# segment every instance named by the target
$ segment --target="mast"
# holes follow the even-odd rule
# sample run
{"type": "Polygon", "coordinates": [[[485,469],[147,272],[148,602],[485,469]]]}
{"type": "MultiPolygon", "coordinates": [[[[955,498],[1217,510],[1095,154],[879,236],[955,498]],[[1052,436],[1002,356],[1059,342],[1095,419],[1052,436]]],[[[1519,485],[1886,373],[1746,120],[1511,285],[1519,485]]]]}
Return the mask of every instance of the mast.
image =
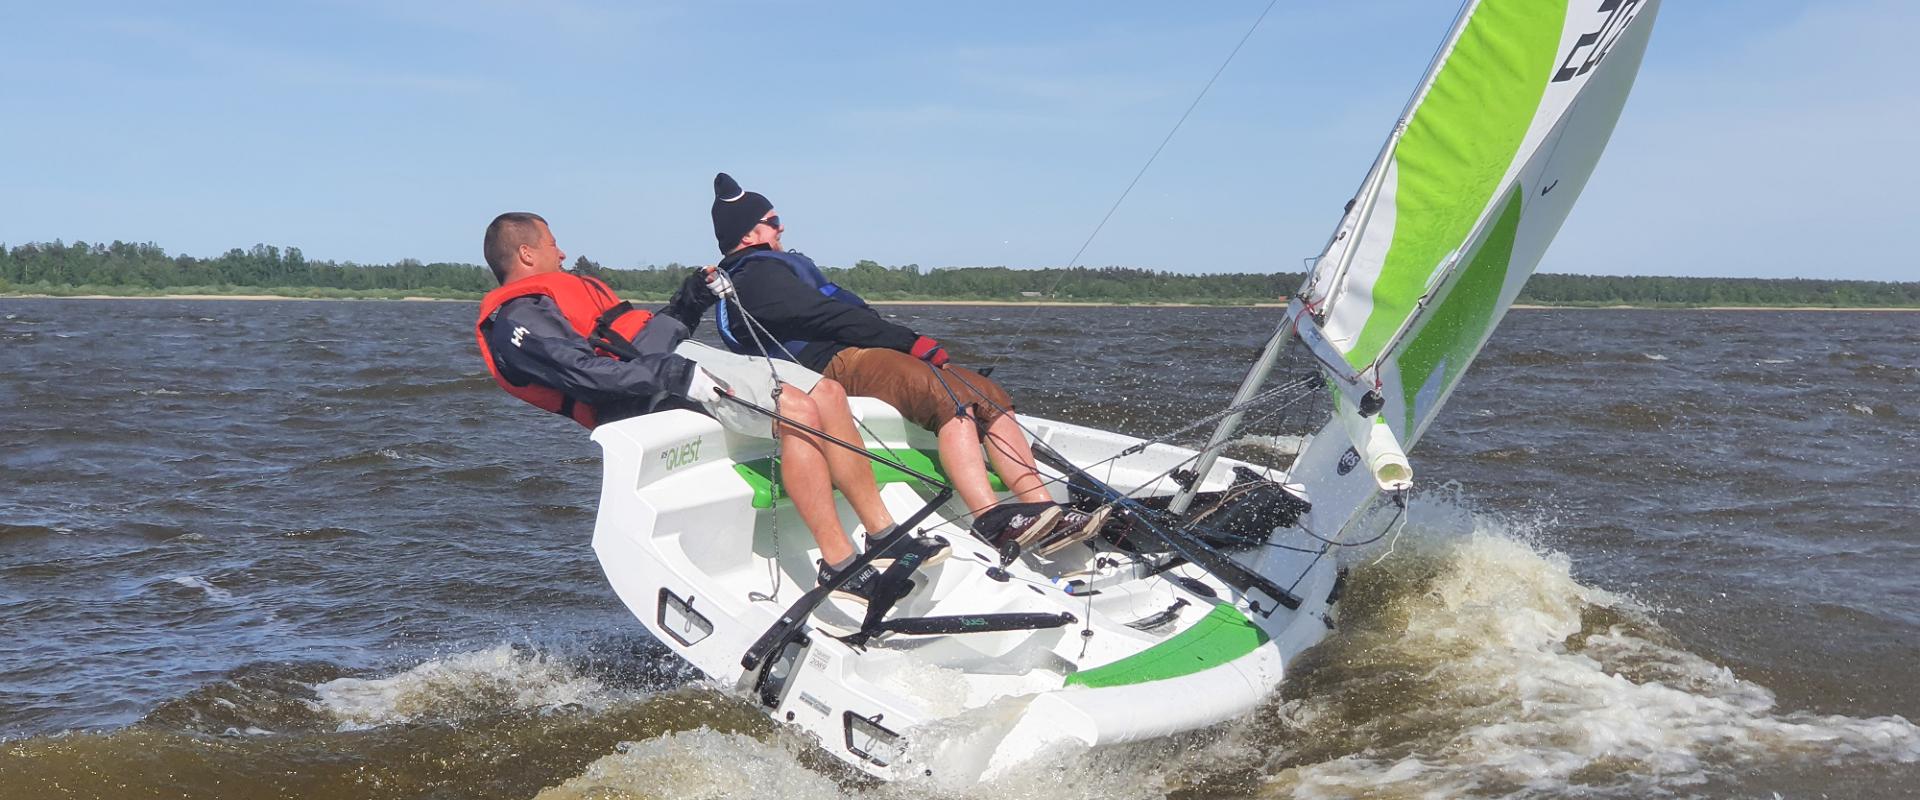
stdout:
{"type": "MultiPolygon", "coordinates": [[[[1300,315],[1307,312],[1299,297],[1309,295],[1323,279],[1336,288],[1357,251],[1357,236],[1373,213],[1395,147],[1406,132],[1410,116],[1432,84],[1445,56],[1459,39],[1478,0],[1464,0],[1447,35],[1431,57],[1422,79],[1409,98],[1362,184],[1355,210],[1341,220],[1290,305],[1289,310],[1244,378],[1229,407],[1239,406],[1254,397],[1265,384],[1282,351],[1289,345],[1296,331],[1300,315]],[[1345,242],[1332,267],[1325,267],[1325,252],[1345,242]]],[[[1197,477],[1192,483],[1181,488],[1169,505],[1169,512],[1180,514],[1188,510],[1203,477],[1211,470],[1221,451],[1237,430],[1246,413],[1242,409],[1222,419],[1203,448],[1194,468],[1197,477]]],[[[1372,405],[1355,396],[1356,406],[1372,405]]]]}

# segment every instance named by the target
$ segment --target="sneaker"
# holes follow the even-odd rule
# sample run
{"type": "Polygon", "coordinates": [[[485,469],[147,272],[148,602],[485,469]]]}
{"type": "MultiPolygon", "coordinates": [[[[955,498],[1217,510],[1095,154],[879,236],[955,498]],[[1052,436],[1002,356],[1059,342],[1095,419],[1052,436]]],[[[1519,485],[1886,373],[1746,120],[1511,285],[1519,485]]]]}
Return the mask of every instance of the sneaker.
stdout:
{"type": "Polygon", "coordinates": [[[1088,540],[1099,534],[1111,515],[1112,505],[1103,505],[1091,512],[1070,508],[1066,509],[1051,538],[1043,542],[1035,552],[1044,558],[1071,546],[1088,540]]]}
{"type": "Polygon", "coordinates": [[[999,546],[1012,542],[1024,549],[1054,529],[1063,515],[1062,506],[1051,502],[1002,503],[977,515],[973,526],[974,533],[990,543],[999,546]]]}
{"type": "MultiPolygon", "coordinates": [[[[947,559],[952,551],[946,539],[930,535],[913,536],[910,541],[898,546],[889,556],[877,558],[870,562],[875,569],[884,571],[900,556],[917,549],[921,554],[921,568],[931,567],[947,559]]],[[[865,538],[865,552],[871,552],[878,548],[888,546],[896,537],[906,535],[895,526],[890,526],[877,537],[869,533],[865,538]]]]}
{"type": "MultiPolygon", "coordinates": [[[[880,571],[869,564],[864,566],[848,580],[830,593],[829,599],[857,603],[865,606],[876,596],[880,583],[880,571]]],[[[818,561],[819,571],[816,585],[825,585],[834,579],[838,573],[822,561],[818,561]]]]}

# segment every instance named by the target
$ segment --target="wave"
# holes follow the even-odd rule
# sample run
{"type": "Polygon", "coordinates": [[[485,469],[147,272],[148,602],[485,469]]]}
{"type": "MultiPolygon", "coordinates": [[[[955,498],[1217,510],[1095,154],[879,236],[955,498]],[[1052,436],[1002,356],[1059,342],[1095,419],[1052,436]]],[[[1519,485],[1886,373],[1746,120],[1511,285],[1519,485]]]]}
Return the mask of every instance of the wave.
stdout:
{"type": "Polygon", "coordinates": [[[1290,685],[1277,712],[1290,730],[1283,740],[1270,743],[1269,780],[1294,797],[1338,797],[1379,793],[1410,796],[1650,796],[1716,781],[1735,781],[1759,763],[1812,766],[1836,763],[1920,762],[1920,729],[1901,716],[1858,718],[1779,709],[1773,692],[1681,647],[1632,599],[1577,582],[1565,556],[1538,548],[1511,526],[1475,517],[1467,532],[1436,536],[1418,522],[1397,556],[1356,573],[1339,636],[1309,656],[1319,669],[1290,685]]]}
{"type": "Polygon", "coordinates": [[[607,687],[559,659],[501,644],[490,649],[429,660],[395,675],[378,678],[340,678],[315,686],[315,708],[338,719],[342,731],[425,720],[445,721],[517,711],[602,710],[616,697],[607,687]]]}

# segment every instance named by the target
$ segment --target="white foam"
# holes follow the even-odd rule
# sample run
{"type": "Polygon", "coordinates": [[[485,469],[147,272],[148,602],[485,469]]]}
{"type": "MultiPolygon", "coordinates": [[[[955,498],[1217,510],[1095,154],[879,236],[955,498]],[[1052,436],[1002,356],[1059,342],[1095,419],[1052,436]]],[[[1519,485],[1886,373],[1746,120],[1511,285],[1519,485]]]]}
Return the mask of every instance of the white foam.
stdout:
{"type": "Polygon", "coordinates": [[[1300,452],[1307,437],[1294,435],[1248,435],[1237,439],[1231,444],[1252,446],[1268,450],[1280,455],[1294,455],[1300,452]]]}
{"type": "Polygon", "coordinates": [[[214,585],[205,578],[197,576],[184,576],[170,579],[172,583],[191,588],[201,589],[208,599],[224,602],[233,600],[230,592],[214,585]]]}
{"type": "Polygon", "coordinates": [[[780,798],[784,800],[838,800],[846,796],[833,781],[798,764],[796,751],[783,739],[774,744],[740,734],[717,732],[704,727],[694,730],[667,734],[647,741],[623,743],[619,751],[594,761],[579,775],[536,795],[534,800],[599,800],[603,798],[674,798],[678,800],[719,800],[723,798],[780,798]]]}
{"type": "Polygon", "coordinates": [[[1659,354],[1643,353],[1643,357],[1651,361],[1661,362],[1669,360],[1667,356],[1659,354]]]}
{"type": "Polygon", "coordinates": [[[1289,702],[1282,709],[1305,741],[1330,735],[1360,743],[1327,761],[1278,767],[1291,753],[1276,754],[1273,780],[1298,797],[1339,797],[1384,792],[1399,796],[1454,796],[1507,786],[1547,795],[1606,788],[1631,794],[1663,793],[1759,762],[1920,761],[1920,729],[1901,717],[1858,718],[1779,712],[1772,692],[1694,654],[1656,641],[1657,626],[1630,600],[1576,582],[1565,556],[1536,548],[1508,528],[1481,518],[1467,536],[1433,536],[1416,513],[1415,538],[1378,569],[1412,576],[1379,619],[1388,629],[1367,631],[1335,645],[1351,658],[1388,667],[1357,670],[1349,685],[1336,676],[1320,694],[1289,702]],[[1343,705],[1386,690],[1404,697],[1405,708],[1355,716],[1343,705]],[[1582,617],[1598,608],[1628,622],[1586,632],[1582,617]]]}
{"type": "Polygon", "coordinates": [[[546,711],[567,708],[603,709],[614,699],[605,686],[544,655],[520,652],[505,644],[490,649],[432,659],[393,676],[371,679],[341,678],[314,686],[318,699],[313,705],[340,720],[343,731],[427,719],[452,719],[509,710],[546,711]]]}

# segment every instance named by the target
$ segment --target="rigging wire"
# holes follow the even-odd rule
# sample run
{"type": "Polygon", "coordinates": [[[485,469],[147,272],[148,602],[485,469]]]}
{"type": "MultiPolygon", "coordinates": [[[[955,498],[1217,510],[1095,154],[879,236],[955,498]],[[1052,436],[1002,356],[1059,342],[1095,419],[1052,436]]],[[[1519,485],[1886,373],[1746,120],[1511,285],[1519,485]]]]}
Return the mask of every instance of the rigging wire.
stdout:
{"type": "MultiPolygon", "coordinates": [[[[772,503],[773,512],[770,516],[770,537],[773,557],[767,561],[771,590],[765,597],[770,601],[776,601],[782,586],[782,573],[779,567],[780,554],[779,517],[777,503],[772,503]]],[[[783,444],[780,420],[769,420],[773,436],[773,452],[769,465],[769,492],[772,500],[777,500],[784,487],[781,479],[783,444]]],[[[776,367],[771,358],[766,356],[767,349],[760,335],[750,324],[748,332],[767,361],[772,385],[772,404],[775,410],[779,409],[782,383],[776,367]]],[[[745,317],[744,304],[740,303],[735,295],[735,305],[745,317]]],[[[726,297],[720,297],[721,304],[729,301],[726,297]]],[[[783,347],[775,338],[776,345],[783,347]]]]}
{"type": "MultiPolygon", "coordinates": [[[[762,335],[772,342],[788,360],[796,364],[800,364],[798,357],[787,348],[784,342],[774,335],[754,316],[747,311],[743,302],[739,301],[736,292],[733,296],[734,307],[746,322],[750,332],[763,357],[769,360],[769,369],[773,369],[771,362],[773,358],[761,340],[762,335]]],[[[896,460],[903,460],[901,454],[885,443],[885,440],[869,428],[859,416],[853,416],[853,421],[865,436],[877,443],[877,448],[886,452],[888,456],[896,460]]]]}
{"type": "MultiPolygon", "coordinates": [[[[1067,273],[1079,264],[1080,259],[1163,151],[1278,2],[1280,0],[1271,0],[1239,40],[1125,188],[1096,225],[1045,294],[1050,296],[1067,277],[1067,273]]],[[[1039,309],[1035,308],[1013,336],[1017,341],[1038,314],[1039,309]]],[[[998,366],[1007,356],[1002,351],[989,366],[998,366]]]]}

